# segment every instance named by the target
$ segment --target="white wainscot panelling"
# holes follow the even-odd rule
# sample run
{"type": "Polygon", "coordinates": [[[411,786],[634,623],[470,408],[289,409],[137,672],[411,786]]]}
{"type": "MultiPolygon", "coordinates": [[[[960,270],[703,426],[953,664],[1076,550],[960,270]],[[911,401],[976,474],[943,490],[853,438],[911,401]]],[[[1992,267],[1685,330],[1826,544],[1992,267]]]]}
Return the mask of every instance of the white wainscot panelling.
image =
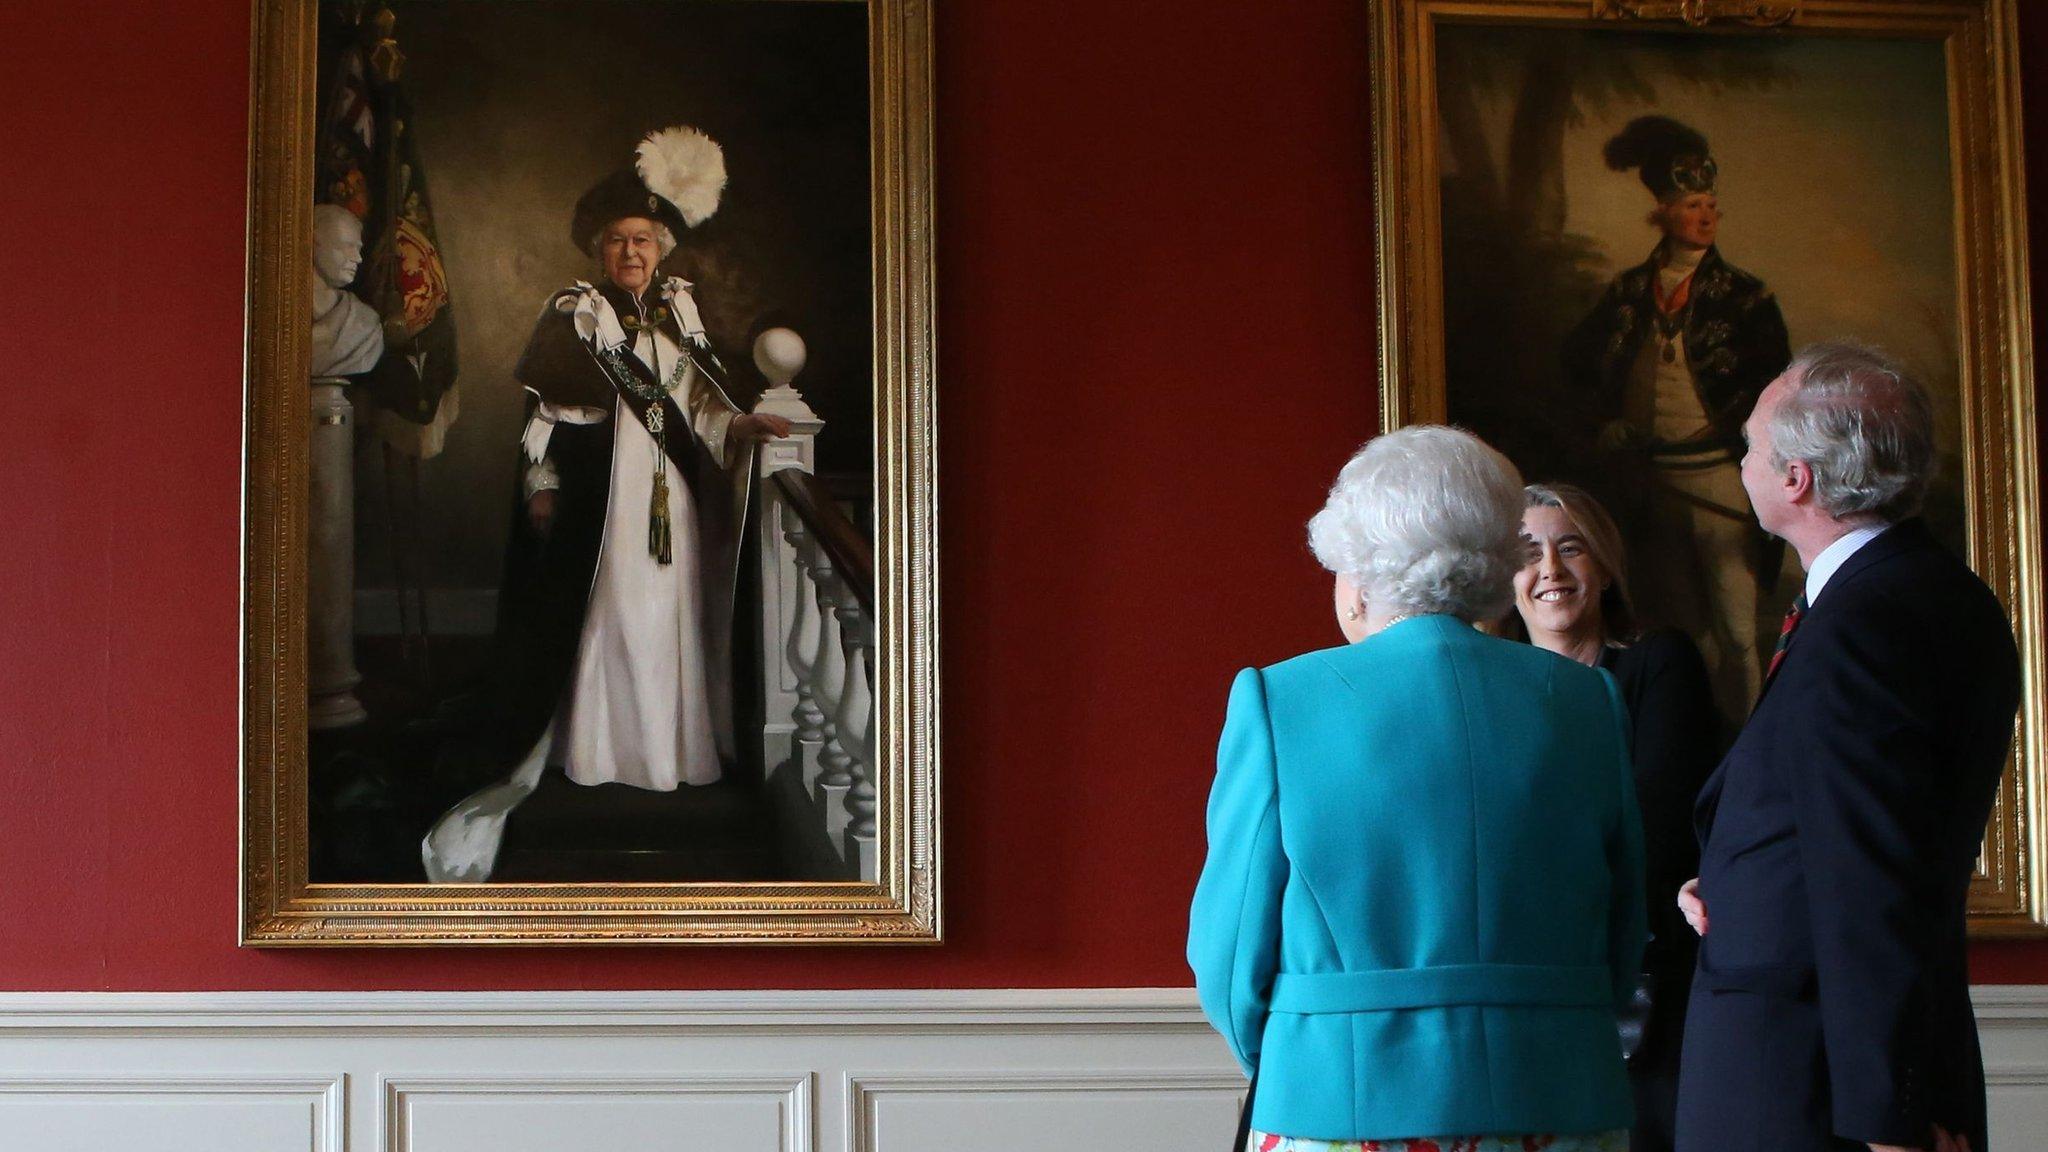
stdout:
{"type": "Polygon", "coordinates": [[[1992,986],[1973,989],[1986,1072],[1992,1145],[1995,1152],[2036,1152],[2048,1148],[2048,986],[1992,986]]]}
{"type": "MultiPolygon", "coordinates": [[[[1125,1152],[1178,1152],[1224,1144],[1244,1089],[1234,1064],[1184,988],[693,993],[0,993],[0,1152],[964,1152],[1036,1152],[1099,1147],[1125,1152]]],[[[2048,988],[1988,987],[1977,990],[1997,1152],[2048,1151],[2048,988]]]]}
{"type": "Polygon", "coordinates": [[[103,1152],[110,1149],[148,1149],[153,1152],[337,1152],[344,1148],[344,1078],[311,1079],[251,1073],[237,1076],[60,1077],[33,1075],[0,1077],[0,1147],[13,1152],[103,1152]]]}
{"type": "Polygon", "coordinates": [[[810,1076],[780,1079],[718,1076],[664,1077],[562,1075],[553,1077],[446,1078],[393,1076],[385,1081],[386,1152],[552,1152],[581,1148],[650,1150],[696,1148],[751,1152],[811,1152],[810,1076]]]}
{"type": "Polygon", "coordinates": [[[1131,1072],[1036,1074],[1024,1073],[854,1075],[847,1081],[848,1125],[856,1152],[1044,1152],[1049,1149],[1176,1149],[1216,1147],[1236,1125],[1244,1094],[1244,1080],[1234,1072],[1131,1072]]]}
{"type": "Polygon", "coordinates": [[[0,1151],[325,1152],[786,1152],[1048,1150],[1088,1130],[1125,1134],[1118,1152],[1179,1151],[1228,1133],[1242,1081],[1186,989],[544,993],[328,993],[0,994],[0,1087],[0,1141],[0,1151]],[[146,1085],[161,1093],[200,1075],[221,1095],[187,1123],[144,1109],[76,1107],[69,1083],[146,1085]],[[289,1138],[282,1108],[310,1084],[332,1086],[321,1136],[311,1137],[303,1105],[289,1138]],[[199,1143],[174,1143],[185,1130],[207,1134],[199,1143]]]}

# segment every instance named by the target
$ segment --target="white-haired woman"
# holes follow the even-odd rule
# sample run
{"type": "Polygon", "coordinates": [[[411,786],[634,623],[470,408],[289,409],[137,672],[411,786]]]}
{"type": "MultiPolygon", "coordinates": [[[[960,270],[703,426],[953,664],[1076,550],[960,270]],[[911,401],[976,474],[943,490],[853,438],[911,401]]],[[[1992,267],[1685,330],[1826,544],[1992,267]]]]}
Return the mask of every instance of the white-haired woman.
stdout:
{"type": "Polygon", "coordinates": [[[1449,1145],[1485,1151],[1625,1149],[1631,1106],[1614,1020],[1633,992],[1644,935],[1641,850],[1621,698],[1603,672],[1472,628],[1506,610],[1522,555],[1520,477],[1500,454],[1458,429],[1419,426],[1377,438],[1348,462],[1310,527],[1311,547],[1333,575],[1337,622],[1348,644],[1239,674],[1232,689],[1209,809],[1209,854],[1194,898],[1188,954],[1204,1009],[1255,1081],[1250,1148],[1310,1152],[1333,1142],[1374,1140],[1391,1152],[1449,1145]]]}

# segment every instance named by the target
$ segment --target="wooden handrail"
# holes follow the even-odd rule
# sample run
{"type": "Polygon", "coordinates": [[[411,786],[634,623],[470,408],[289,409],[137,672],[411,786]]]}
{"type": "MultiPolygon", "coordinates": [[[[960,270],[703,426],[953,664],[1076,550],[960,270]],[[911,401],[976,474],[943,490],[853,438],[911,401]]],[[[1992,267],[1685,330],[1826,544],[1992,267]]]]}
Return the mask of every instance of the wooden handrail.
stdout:
{"type": "Polygon", "coordinates": [[[822,482],[814,475],[797,469],[787,468],[772,473],[770,478],[805,527],[822,545],[840,576],[854,592],[862,608],[870,620],[874,619],[874,586],[872,548],[853,523],[840,509],[822,482]]]}

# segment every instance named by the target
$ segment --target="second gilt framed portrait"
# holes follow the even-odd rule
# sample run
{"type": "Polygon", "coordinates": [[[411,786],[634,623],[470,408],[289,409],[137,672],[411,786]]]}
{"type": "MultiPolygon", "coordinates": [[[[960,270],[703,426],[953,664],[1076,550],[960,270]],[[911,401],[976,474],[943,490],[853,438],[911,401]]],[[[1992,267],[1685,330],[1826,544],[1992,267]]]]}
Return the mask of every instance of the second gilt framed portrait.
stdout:
{"type": "Polygon", "coordinates": [[[1732,727],[1748,713],[1784,612],[1803,582],[1797,559],[1757,529],[1737,473],[1741,425],[1760,391],[1803,345],[1840,339],[1883,346],[1928,387],[1937,405],[1939,475],[1924,511],[1930,527],[2002,596],[2025,656],[2025,702],[1972,894],[1975,931],[2031,933],[2047,922],[2043,617],[2036,440],[2014,18],[2010,0],[1674,0],[1376,0],[1374,7],[1376,221],[1382,262],[1380,385],[1385,426],[1450,420],[1503,449],[1531,481],[1568,481],[1590,490],[1620,522],[1639,615],[1689,633],[1706,658],[1720,711],[1732,727]]]}
{"type": "Polygon", "coordinates": [[[255,0],[248,310],[243,942],[254,945],[936,941],[940,937],[929,7],[921,0],[255,0]]]}

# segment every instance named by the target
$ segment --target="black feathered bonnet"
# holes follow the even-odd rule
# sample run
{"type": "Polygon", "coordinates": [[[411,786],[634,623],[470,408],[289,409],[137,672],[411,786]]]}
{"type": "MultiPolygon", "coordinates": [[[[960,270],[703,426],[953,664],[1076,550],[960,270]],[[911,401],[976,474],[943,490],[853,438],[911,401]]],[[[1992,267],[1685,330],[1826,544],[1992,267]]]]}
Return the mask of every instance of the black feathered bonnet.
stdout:
{"type": "Polygon", "coordinates": [[[1615,172],[1636,169],[1643,184],[1661,201],[1689,193],[1713,192],[1718,169],[1703,134],[1676,120],[1661,116],[1643,116],[1630,121],[1622,131],[1607,141],[1603,151],[1605,161],[1615,172]]]}
{"type": "Polygon", "coordinates": [[[572,242],[585,253],[593,253],[598,234],[613,221],[628,217],[648,218],[662,224],[678,237],[716,213],[727,176],[721,147],[704,133],[688,126],[676,126],[647,134],[636,148],[634,166],[613,172],[596,183],[577,202],[570,227],[572,242]]]}

